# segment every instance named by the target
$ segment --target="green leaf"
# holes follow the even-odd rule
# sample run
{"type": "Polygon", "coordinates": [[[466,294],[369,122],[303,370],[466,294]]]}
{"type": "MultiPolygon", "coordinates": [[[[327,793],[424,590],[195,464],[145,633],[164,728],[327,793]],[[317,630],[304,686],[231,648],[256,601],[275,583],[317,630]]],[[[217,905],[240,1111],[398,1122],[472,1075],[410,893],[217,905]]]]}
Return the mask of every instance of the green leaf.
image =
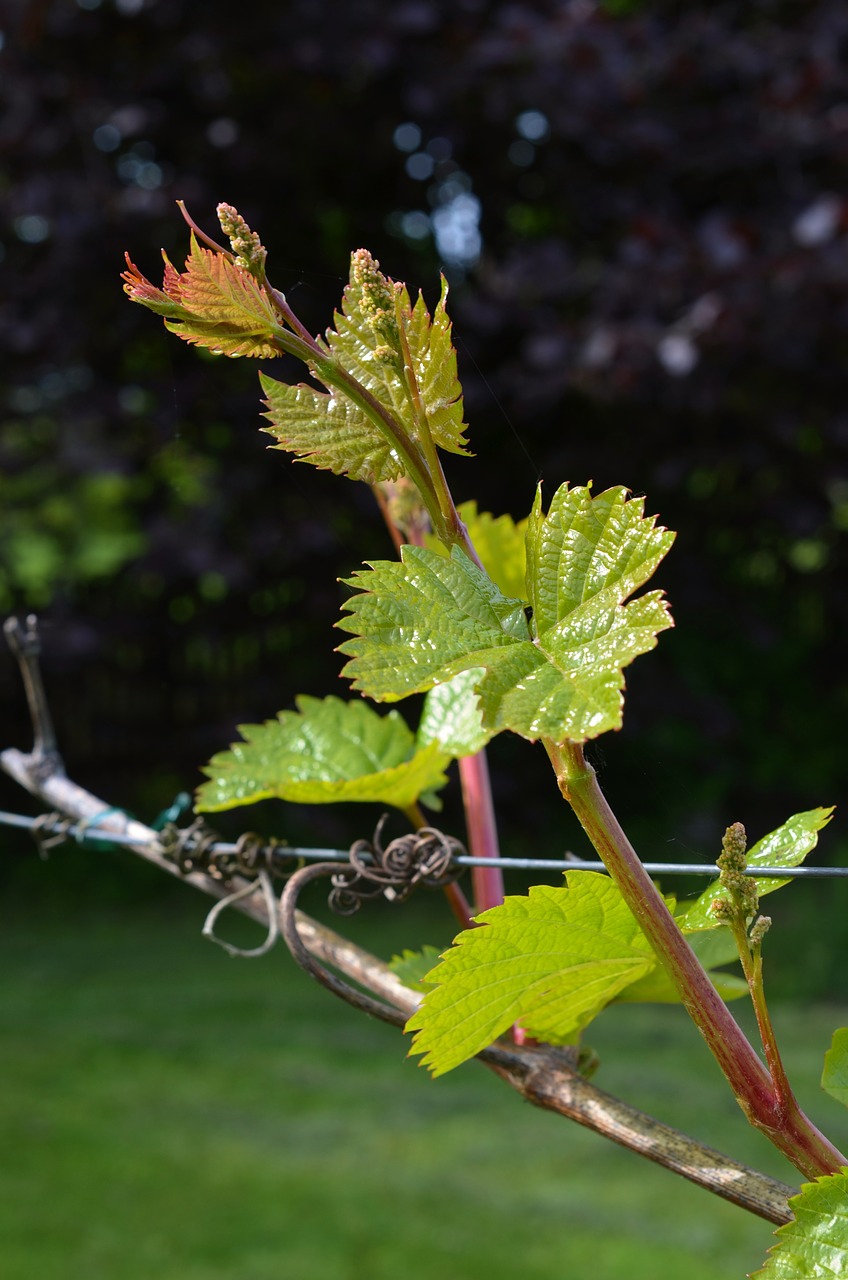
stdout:
{"type": "Polygon", "coordinates": [[[778,1243],[772,1247],[764,1266],[752,1274],[751,1280],[810,1280],[843,1279],[846,1274],[846,1258],[848,1254],[848,1170],[825,1176],[803,1186],[799,1194],[788,1199],[795,1219],[775,1231],[778,1243]]]}
{"type": "MultiPolygon", "coordinates": [[[[750,867],[789,867],[799,865],[817,844],[819,831],[829,822],[834,810],[832,806],[803,812],[793,816],[779,828],[767,835],[748,851],[747,862],[750,867]]],[[[685,932],[717,928],[722,923],[712,913],[712,902],[725,895],[717,879],[691,904],[685,904],[676,921],[685,932]]],[[[786,879],[768,878],[757,878],[757,888],[761,897],[790,882],[786,879]]]]}
{"type": "Polygon", "coordinates": [[[407,290],[378,273],[378,264],[362,249],[352,255],[350,281],[344,292],[341,312],[334,315],[335,328],[326,332],[327,347],[336,360],[399,419],[413,439],[420,437],[414,400],[404,367],[405,357],[397,320],[403,325],[411,359],[411,371],[434,444],[452,453],[467,454],[461,390],[446,305],[448,286],[443,277],[441,295],[432,319],[420,294],[413,308],[407,290]]]}
{"type": "Polygon", "coordinates": [[[845,1106],[848,1106],[848,1028],[841,1028],[834,1032],[831,1046],[825,1056],[824,1069],[821,1083],[823,1089],[845,1106]]]}
{"type": "Polygon", "coordinates": [[[412,1053],[419,1053],[434,1075],[440,1075],[472,1057],[519,1019],[529,1034],[550,1043],[572,1043],[586,1024],[624,989],[656,966],[655,958],[615,884],[605,876],[591,872],[570,872],[566,888],[535,886],[526,897],[508,897],[503,904],[476,917],[480,927],[463,932],[426,980],[435,985],[406,1026],[416,1033],[412,1053]]]}
{"type": "Polygon", "coordinates": [[[484,726],[493,733],[508,728],[532,740],[583,741],[622,724],[624,666],[655,646],[657,633],[671,625],[660,591],[623,603],[645,581],[669,547],[674,536],[644,517],[642,500],[627,500],[625,489],[609,490],[592,499],[590,488],[561,487],[554,497],[548,517],[543,517],[539,494],[527,527],[527,580],[532,611],[532,632],[521,599],[508,597],[456,547],[448,560],[425,548],[402,547],[402,562],[377,562],[348,581],[362,591],[342,606],[352,617],[336,624],[358,637],[344,642],[339,650],[353,658],[343,670],[357,688],[379,701],[394,701],[477,666],[486,669],[478,684],[484,726]]]}
{"type": "Polygon", "coordinates": [[[424,980],[440,957],[439,949],[426,943],[419,952],[406,949],[400,955],[396,955],[388,962],[388,967],[403,984],[413,990],[425,992],[431,989],[432,984],[424,980]]]}
{"type": "MultiPolygon", "coordinates": [[[[486,512],[478,512],[476,501],[469,501],[458,506],[458,513],[466,527],[471,541],[487,573],[506,597],[526,597],[526,550],[525,539],[527,520],[515,523],[509,515],[502,515],[497,518],[486,512]]],[[[428,535],[424,544],[444,557],[450,553],[434,535],[428,535]]]]}
{"type": "Polygon", "coordinates": [[[208,812],[228,809],[274,797],[296,803],[328,803],[340,801],[371,801],[408,809],[424,792],[443,787],[447,780],[444,770],[450,756],[435,743],[418,749],[412,733],[396,711],[382,717],[362,701],[346,702],[332,696],[322,700],[302,696],[296,700],[298,712],[285,711],[263,725],[247,725],[238,727],[245,741],[215,756],[203,770],[210,779],[198,789],[197,810],[208,812]]]}
{"type": "Polygon", "coordinates": [[[448,559],[424,548],[406,545],[401,548],[401,561],[374,562],[370,571],[357,571],[347,584],[364,590],[341,606],[354,616],[336,625],[363,638],[343,642],[340,652],[355,656],[343,671],[354,680],[354,686],[377,700],[394,701],[416,692],[423,692],[465,670],[506,655],[516,643],[531,640],[521,601],[506,599],[489,579],[456,547],[448,559]]]}
{"type": "Polygon", "coordinates": [[[337,392],[327,394],[302,383],[292,387],[260,372],[260,380],[268,412],[264,415],[273,425],[261,429],[278,440],[274,447],[295,453],[300,460],[369,484],[395,479],[404,474],[404,466],[399,456],[391,447],[387,438],[353,402],[337,392]]]}
{"type": "Polygon", "coordinates": [[[445,752],[456,758],[473,755],[482,750],[492,735],[483,727],[476,687],[482,673],[481,669],[473,669],[462,672],[447,683],[434,686],[426,696],[416,739],[420,747],[436,741],[445,752]]]}

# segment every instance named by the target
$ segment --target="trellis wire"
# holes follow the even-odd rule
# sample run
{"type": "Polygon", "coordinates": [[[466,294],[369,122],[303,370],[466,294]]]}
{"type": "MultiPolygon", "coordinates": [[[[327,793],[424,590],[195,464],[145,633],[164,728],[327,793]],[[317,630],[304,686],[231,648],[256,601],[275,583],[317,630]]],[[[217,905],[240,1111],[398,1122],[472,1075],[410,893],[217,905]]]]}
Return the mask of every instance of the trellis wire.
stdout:
{"type": "MultiPolygon", "coordinates": [[[[45,834],[60,834],[80,844],[99,842],[118,845],[139,845],[138,838],[106,830],[89,823],[58,818],[49,823],[36,818],[0,811],[0,825],[28,830],[39,829],[45,834]]],[[[569,855],[559,859],[516,858],[512,857],[486,858],[460,855],[454,860],[461,866],[497,866],[505,869],[531,871],[550,870],[554,871],[583,870],[606,872],[604,864],[597,860],[581,860],[569,855]]],[[[745,873],[753,877],[800,878],[848,878],[848,866],[832,867],[792,867],[748,867],[745,873]]],[[[271,855],[290,860],[349,862],[350,852],[334,849],[277,845],[271,855]]],[[[644,862],[645,870],[652,874],[672,874],[717,877],[720,870],[715,864],[689,864],[669,862],[644,862]]],[[[221,855],[234,855],[237,851],[236,843],[220,841],[210,846],[210,852],[221,855]]],[[[118,809],[109,813],[121,813],[118,809]]]]}

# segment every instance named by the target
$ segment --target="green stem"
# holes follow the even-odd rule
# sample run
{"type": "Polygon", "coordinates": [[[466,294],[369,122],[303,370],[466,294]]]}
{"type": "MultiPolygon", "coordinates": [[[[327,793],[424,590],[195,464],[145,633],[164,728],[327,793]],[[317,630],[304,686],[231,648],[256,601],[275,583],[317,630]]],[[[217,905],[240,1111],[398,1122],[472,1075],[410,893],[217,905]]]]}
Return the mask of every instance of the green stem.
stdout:
{"type": "Polygon", "coordinates": [[[397,294],[396,299],[396,317],[401,348],[404,364],[404,373],[422,456],[431,479],[440,517],[438,521],[433,521],[434,532],[446,546],[459,545],[479,568],[483,566],[459,516],[442,467],[440,458],[432,435],[415,374],[406,326],[406,319],[397,294]]]}
{"type": "Polygon", "coordinates": [[[626,837],[600,789],[594,770],[588,765],[578,744],[558,744],[545,740],[545,746],[554,767],[561,792],[574,811],[657,956],[673,982],[682,1001],[708,1045],[747,1117],[805,1176],[816,1177],[838,1171],[847,1162],[844,1156],[829,1142],[795,1104],[785,1107],[767,1070],[716,991],[626,837]]]}
{"type": "Polygon", "coordinates": [[[275,309],[289,327],[307,343],[317,347],[315,340],[293,311],[283,293],[273,287],[266,280],[266,287],[270,298],[275,309]]]}
{"type": "Polygon", "coordinates": [[[775,1093],[782,1108],[788,1111],[798,1106],[784,1067],[767,1004],[763,980],[761,948],[759,944],[752,950],[749,943],[745,922],[738,917],[729,921],[739,952],[745,978],[748,985],[766,1060],[774,1083],[775,1093]]]}

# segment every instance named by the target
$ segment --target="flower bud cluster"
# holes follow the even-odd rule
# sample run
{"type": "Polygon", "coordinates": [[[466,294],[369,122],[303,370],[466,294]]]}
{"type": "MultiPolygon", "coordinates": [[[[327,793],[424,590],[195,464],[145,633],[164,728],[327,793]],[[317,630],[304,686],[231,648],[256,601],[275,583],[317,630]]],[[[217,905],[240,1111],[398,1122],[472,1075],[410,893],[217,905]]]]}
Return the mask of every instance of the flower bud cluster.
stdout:
{"type": "Polygon", "coordinates": [[[750,945],[753,950],[761,946],[764,936],[768,931],[772,923],[771,917],[760,915],[752,925],[748,936],[750,945]]]}
{"type": "Polygon", "coordinates": [[[395,309],[395,286],[379,271],[379,263],[365,248],[353,252],[351,263],[351,280],[360,290],[359,307],[376,335],[384,340],[375,354],[382,363],[396,363],[399,357],[400,342],[395,309]]]}
{"type": "Polygon", "coordinates": [[[727,901],[732,909],[731,914],[747,920],[756,914],[759,901],[758,889],[754,880],[745,874],[747,841],[745,829],[741,823],[733,823],[726,831],[722,841],[722,853],[717,860],[720,871],[720,885],[727,892],[728,898],[721,901],[727,901]]]}
{"type": "Polygon", "coordinates": [[[233,206],[221,202],[217,207],[217,214],[222,230],[229,240],[235,259],[236,265],[247,271],[262,283],[265,276],[265,265],[267,253],[257,233],[252,232],[244,219],[233,206]]]}

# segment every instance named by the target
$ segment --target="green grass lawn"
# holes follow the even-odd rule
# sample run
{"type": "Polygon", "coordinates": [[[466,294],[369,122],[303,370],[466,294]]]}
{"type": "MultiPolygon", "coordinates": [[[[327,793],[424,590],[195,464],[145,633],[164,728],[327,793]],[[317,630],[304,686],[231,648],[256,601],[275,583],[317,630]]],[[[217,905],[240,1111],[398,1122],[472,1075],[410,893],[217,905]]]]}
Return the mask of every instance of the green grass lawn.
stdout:
{"type": "MultiPolygon", "coordinates": [[[[161,901],[44,909],[32,893],[10,893],[2,906],[0,1025],[0,1270],[5,1280],[492,1280],[543,1280],[570,1275],[602,1280],[717,1280],[742,1276],[760,1264],[772,1232],[767,1225],[560,1118],[534,1110],[476,1063],[434,1083],[409,1060],[398,1032],[361,1016],[310,984],[282,949],[260,961],[234,961],[199,937],[205,902],[176,885],[161,901]]],[[[677,1009],[621,1007],[600,1018],[587,1039],[602,1053],[599,1084],[734,1155],[794,1184],[795,1173],[750,1130],[684,1016],[677,1009]]],[[[802,1100],[838,1141],[848,1141],[846,1114],[817,1090],[822,1055],[845,1009],[781,1010],[778,1019],[802,1100]]],[[[400,913],[374,907],[372,949],[383,954],[434,935],[430,917],[413,907],[414,938],[404,934],[400,913]]]]}

